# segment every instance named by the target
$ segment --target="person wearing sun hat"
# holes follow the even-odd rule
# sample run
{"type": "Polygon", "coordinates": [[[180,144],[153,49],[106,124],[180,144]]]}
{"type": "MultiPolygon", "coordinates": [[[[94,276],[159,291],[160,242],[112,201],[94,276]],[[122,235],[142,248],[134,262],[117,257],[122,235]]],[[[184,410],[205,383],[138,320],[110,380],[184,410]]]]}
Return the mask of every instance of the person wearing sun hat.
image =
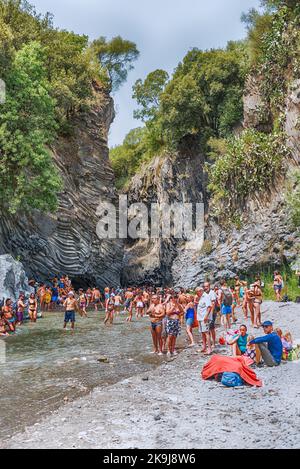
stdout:
{"type": "Polygon", "coordinates": [[[260,337],[256,338],[249,343],[250,345],[255,344],[256,348],[256,363],[259,364],[262,358],[265,364],[269,367],[278,366],[281,362],[283,349],[281,340],[277,333],[273,329],[273,323],[270,321],[265,321],[262,325],[263,330],[264,328],[265,335],[260,337]]]}

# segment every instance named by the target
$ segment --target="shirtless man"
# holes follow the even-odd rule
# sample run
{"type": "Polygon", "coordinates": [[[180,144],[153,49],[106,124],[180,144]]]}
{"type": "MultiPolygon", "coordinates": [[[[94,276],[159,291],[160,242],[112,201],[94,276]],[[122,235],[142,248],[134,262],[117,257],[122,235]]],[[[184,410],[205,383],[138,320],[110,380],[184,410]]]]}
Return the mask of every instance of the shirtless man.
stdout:
{"type": "Polygon", "coordinates": [[[147,311],[150,305],[150,295],[146,289],[143,291],[142,298],[143,296],[144,309],[145,313],[147,311]]]}
{"type": "Polygon", "coordinates": [[[71,321],[71,329],[74,330],[75,324],[75,311],[78,311],[78,304],[77,300],[76,300],[73,292],[68,292],[68,296],[63,305],[65,308],[64,326],[64,330],[66,330],[67,323],[71,321]]]}
{"type": "Polygon", "coordinates": [[[12,300],[8,298],[5,302],[5,305],[2,310],[2,315],[8,326],[11,332],[14,332],[15,330],[15,318],[13,312],[13,307],[12,300]]]}
{"type": "Polygon", "coordinates": [[[101,294],[100,290],[96,287],[93,290],[93,294],[92,299],[93,303],[94,301],[95,311],[98,312],[98,307],[99,303],[103,308],[103,304],[101,302],[101,294]]]}
{"type": "Polygon", "coordinates": [[[124,311],[127,312],[128,312],[128,316],[126,320],[126,321],[131,322],[132,320],[132,311],[134,295],[133,291],[129,288],[125,293],[124,311]]]}
{"type": "Polygon", "coordinates": [[[159,357],[163,355],[161,335],[162,329],[162,321],[165,315],[165,310],[164,306],[160,302],[159,298],[156,294],[152,296],[151,304],[147,312],[150,318],[151,322],[151,331],[153,343],[153,353],[158,353],[159,357]]]}

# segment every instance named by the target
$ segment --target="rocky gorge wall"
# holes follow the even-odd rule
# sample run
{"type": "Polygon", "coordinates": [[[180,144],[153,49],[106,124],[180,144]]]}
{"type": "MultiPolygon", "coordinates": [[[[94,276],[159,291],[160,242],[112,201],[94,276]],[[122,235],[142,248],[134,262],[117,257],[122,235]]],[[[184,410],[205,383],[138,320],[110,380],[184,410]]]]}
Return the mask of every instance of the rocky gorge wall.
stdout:
{"type": "Polygon", "coordinates": [[[0,254],[10,253],[22,262],[28,275],[44,281],[57,272],[68,274],[74,281],[75,285],[96,285],[102,286],[119,284],[123,252],[121,243],[116,240],[101,240],[97,237],[96,230],[98,219],[96,212],[100,200],[114,201],[116,197],[114,175],[109,162],[109,153],[107,141],[109,128],[114,118],[113,99],[94,84],[95,103],[89,112],[78,114],[73,122],[74,128],[73,136],[59,138],[51,150],[55,164],[63,181],[64,189],[59,195],[59,207],[57,213],[44,215],[36,211],[16,217],[2,216],[0,222],[0,254]]]}
{"type": "MultiPolygon", "coordinates": [[[[182,148],[178,155],[169,155],[155,158],[140,171],[132,180],[127,192],[129,205],[138,202],[146,203],[149,214],[151,203],[156,203],[162,208],[164,204],[170,205],[177,202],[184,203],[205,203],[205,189],[203,169],[203,156],[193,150],[193,142],[186,142],[186,147],[182,148]]],[[[129,241],[125,244],[122,275],[122,281],[123,285],[134,284],[143,284],[147,283],[156,285],[171,284],[173,280],[172,275],[172,265],[183,242],[172,237],[168,239],[142,239],[134,241],[129,241]]],[[[160,213],[160,223],[162,223],[162,213],[160,213]]]]}
{"type": "MultiPolygon", "coordinates": [[[[114,176],[110,165],[107,139],[109,128],[114,117],[113,99],[95,87],[95,103],[91,111],[78,115],[74,121],[74,134],[70,137],[60,137],[51,150],[53,158],[64,183],[64,190],[59,196],[59,208],[56,214],[44,215],[36,211],[16,217],[8,216],[0,218],[0,254],[11,254],[23,263],[27,276],[47,281],[49,276],[58,273],[68,274],[73,280],[75,286],[98,285],[103,288],[108,285],[134,285],[138,284],[173,285],[188,287],[197,285],[207,277],[213,278],[232,277],[237,273],[256,271],[267,265],[281,265],[286,262],[292,262],[299,254],[299,232],[291,227],[285,204],[286,181],[284,175],[268,193],[253,197],[248,202],[243,215],[243,223],[240,229],[233,227],[226,230],[210,216],[204,169],[205,155],[201,154],[192,139],[187,138],[177,154],[156,157],[141,170],[131,181],[127,190],[128,204],[143,202],[150,208],[151,203],[170,204],[178,202],[191,203],[205,203],[205,246],[201,248],[202,239],[197,240],[192,249],[189,243],[172,238],[166,239],[132,240],[100,240],[96,233],[98,218],[96,212],[100,201],[118,202],[114,176]]],[[[286,99],[285,129],[293,156],[286,163],[288,171],[292,172],[299,166],[300,156],[300,80],[292,83],[286,99]]],[[[244,98],[244,126],[268,132],[271,127],[271,113],[259,92],[258,79],[252,76],[248,81],[244,98]]]]}
{"type": "MultiPolygon", "coordinates": [[[[164,284],[187,287],[196,286],[206,278],[219,279],[223,277],[232,278],[236,273],[258,272],[266,266],[280,266],[285,263],[290,263],[300,255],[300,233],[291,226],[285,202],[285,194],[287,190],[285,173],[281,175],[274,187],[259,196],[255,194],[248,200],[244,211],[241,215],[242,225],[240,229],[234,227],[227,229],[218,225],[217,221],[209,215],[209,201],[205,195],[206,209],[205,243],[202,249],[188,249],[184,242],[179,243],[172,240],[168,243],[148,243],[140,241],[127,244],[125,248],[123,278],[124,282],[143,283],[143,278],[150,280],[154,278],[164,284]]],[[[131,182],[128,193],[130,199],[136,200],[145,198],[146,193],[151,199],[156,193],[158,200],[173,198],[181,202],[188,187],[189,202],[195,202],[203,199],[206,183],[203,171],[204,157],[193,152],[187,159],[181,154],[165,160],[159,167],[155,159],[143,171],[143,175],[135,176],[131,182]]],[[[292,82],[286,99],[285,110],[285,131],[287,135],[287,143],[292,151],[291,158],[286,163],[286,173],[292,173],[300,164],[300,80],[292,82]]],[[[244,97],[244,128],[253,128],[265,132],[272,130],[272,114],[259,91],[259,79],[252,75],[248,80],[244,97]]]]}

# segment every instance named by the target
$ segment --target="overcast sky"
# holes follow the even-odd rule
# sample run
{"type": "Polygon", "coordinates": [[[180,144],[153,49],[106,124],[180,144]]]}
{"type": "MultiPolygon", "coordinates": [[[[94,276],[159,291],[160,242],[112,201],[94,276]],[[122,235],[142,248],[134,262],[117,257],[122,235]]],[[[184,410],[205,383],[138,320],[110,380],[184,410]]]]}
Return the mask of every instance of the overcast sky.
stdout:
{"type": "Polygon", "coordinates": [[[135,69],[129,74],[128,81],[114,96],[117,115],[111,128],[109,142],[111,146],[121,143],[128,131],[141,124],[133,118],[133,111],[136,105],[132,98],[132,86],[138,78],[144,79],[148,73],[158,68],[165,69],[170,74],[181,60],[190,48],[195,47],[202,49],[225,46],[228,40],[238,40],[245,36],[245,28],[240,19],[242,13],[250,8],[259,6],[260,0],[30,0],[36,7],[38,12],[44,13],[48,10],[54,14],[56,26],[82,34],[87,34],[92,40],[100,36],[105,36],[109,39],[117,35],[135,42],[140,52],[140,57],[135,64],[135,69]]]}

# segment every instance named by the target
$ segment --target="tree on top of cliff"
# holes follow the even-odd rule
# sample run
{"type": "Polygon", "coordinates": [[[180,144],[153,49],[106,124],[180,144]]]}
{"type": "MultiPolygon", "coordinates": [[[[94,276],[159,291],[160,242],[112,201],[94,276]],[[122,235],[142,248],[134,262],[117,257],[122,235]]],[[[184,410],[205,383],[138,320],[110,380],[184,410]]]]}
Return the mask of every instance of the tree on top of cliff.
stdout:
{"type": "Polygon", "coordinates": [[[277,8],[283,6],[285,6],[292,9],[298,6],[299,6],[299,0],[261,0],[262,7],[263,6],[269,8],[277,8]]]}
{"type": "Polygon", "coordinates": [[[91,46],[93,51],[97,56],[103,68],[108,74],[110,88],[114,91],[118,90],[121,85],[126,81],[129,71],[133,69],[132,63],[138,58],[139,52],[135,43],[124,39],[118,36],[107,41],[105,37],[101,37],[93,42],[91,46]]]}
{"type": "Polygon", "coordinates": [[[133,87],[133,97],[137,102],[140,107],[140,109],[134,111],[134,116],[136,119],[140,119],[145,122],[154,118],[157,117],[160,101],[160,97],[164,89],[169,78],[168,72],[158,69],[148,74],[148,75],[144,81],[140,79],[136,81],[133,87]]]}
{"type": "Polygon", "coordinates": [[[231,42],[225,51],[220,49],[207,51],[203,51],[195,49],[191,50],[177,68],[172,79],[167,85],[160,98],[160,116],[163,128],[166,133],[168,141],[177,146],[181,139],[190,134],[198,135],[204,145],[210,135],[225,135],[233,130],[235,125],[241,121],[243,113],[242,94],[247,68],[246,48],[244,44],[231,42]]]}

